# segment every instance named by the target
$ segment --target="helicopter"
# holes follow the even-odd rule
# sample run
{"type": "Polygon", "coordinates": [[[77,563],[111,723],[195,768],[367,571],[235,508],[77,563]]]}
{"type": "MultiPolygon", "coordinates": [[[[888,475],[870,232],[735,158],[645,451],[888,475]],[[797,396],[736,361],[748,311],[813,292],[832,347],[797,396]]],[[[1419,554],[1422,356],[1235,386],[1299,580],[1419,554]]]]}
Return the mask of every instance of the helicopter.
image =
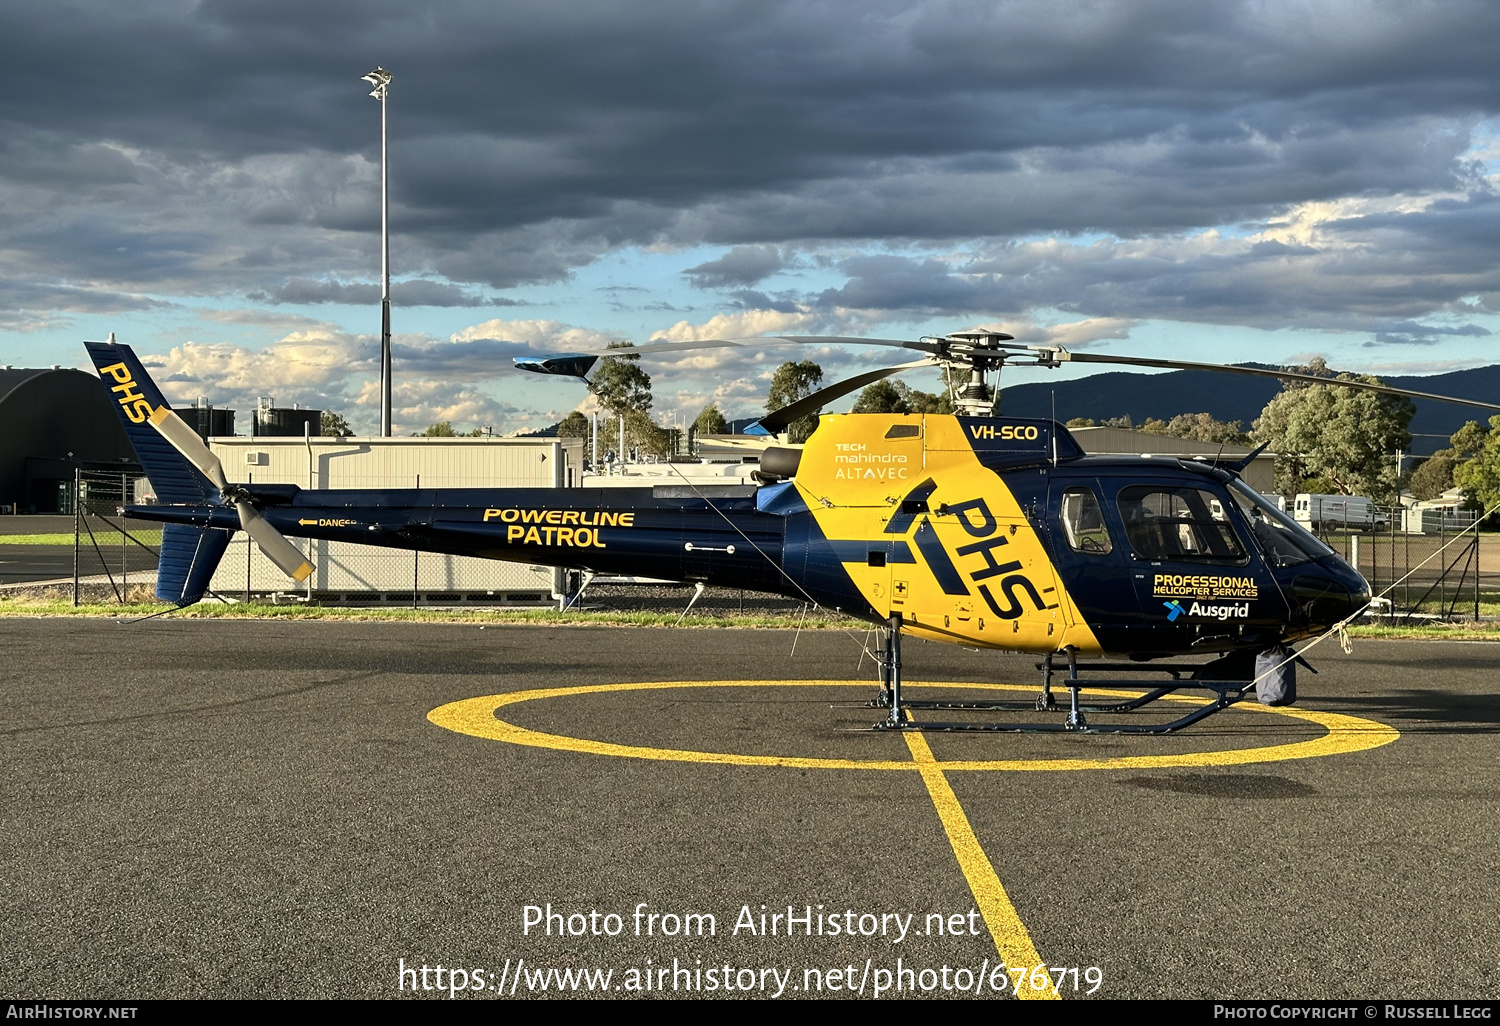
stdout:
{"type": "Polygon", "coordinates": [[[515,360],[520,369],[583,379],[599,357],[723,346],[850,343],[916,349],[923,358],[847,378],[763,417],[758,429],[769,435],[872,381],[919,367],[941,367],[951,382],[957,414],[852,414],[824,416],[803,447],[770,445],[761,458],[753,496],[659,498],[651,488],[307,490],[289,484],[233,484],[203,440],[174,412],[129,346],[110,341],[84,343],[160,502],[123,507],[125,516],[163,523],[157,597],[180,608],[201,600],[235,530],[243,530],[293,581],[304,581],[314,568],[286,536],[334,540],[782,594],[868,622],[881,633],[876,730],[992,731],[1163,734],[1177,731],[1245,699],[1269,675],[1283,687],[1260,700],[1274,705],[1295,697],[1296,642],[1336,628],[1370,604],[1370,586],[1354,568],[1240,478],[1256,452],[1238,460],[1092,456],[1056,421],[1002,416],[987,377],[1009,365],[1055,367],[1070,361],[1216,370],[1354,387],[1500,410],[1490,404],[1292,372],[1087,353],[1020,344],[1003,332],[979,330],[913,340],[804,336],[660,343],[515,360]],[[902,636],[1041,656],[1042,690],[1034,702],[917,701],[902,694],[902,636]],[[1089,722],[1090,713],[1131,713],[1185,687],[1206,690],[1215,697],[1169,722],[1089,722]],[[1060,722],[936,721],[914,709],[976,712],[1063,711],[1060,722]],[[1124,685],[1148,689],[1122,702],[1085,701],[1082,691],[1124,685]],[[1066,663],[1066,707],[1052,693],[1059,659],[1066,663]]]}

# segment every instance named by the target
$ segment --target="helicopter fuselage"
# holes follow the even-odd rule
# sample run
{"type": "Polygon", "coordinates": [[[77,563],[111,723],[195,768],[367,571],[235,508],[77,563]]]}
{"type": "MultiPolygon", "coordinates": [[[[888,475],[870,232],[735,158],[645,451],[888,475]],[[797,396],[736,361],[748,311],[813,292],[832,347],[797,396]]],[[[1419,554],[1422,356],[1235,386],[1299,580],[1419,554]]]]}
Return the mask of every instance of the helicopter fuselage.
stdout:
{"type": "MultiPolygon", "coordinates": [[[[935,415],[854,414],[826,417],[802,451],[794,477],[736,498],[658,497],[650,488],[303,490],[290,486],[248,486],[265,518],[283,534],[780,593],[884,625],[897,615],[905,633],[976,647],[1150,657],[1263,648],[1323,631],[1368,603],[1370,590],[1360,575],[1307,532],[1275,512],[1229,471],[1206,461],[1085,455],[1065,429],[1048,421],[935,415]]],[[[232,506],[209,502],[126,508],[129,516],[230,533],[239,526],[232,506]]]]}

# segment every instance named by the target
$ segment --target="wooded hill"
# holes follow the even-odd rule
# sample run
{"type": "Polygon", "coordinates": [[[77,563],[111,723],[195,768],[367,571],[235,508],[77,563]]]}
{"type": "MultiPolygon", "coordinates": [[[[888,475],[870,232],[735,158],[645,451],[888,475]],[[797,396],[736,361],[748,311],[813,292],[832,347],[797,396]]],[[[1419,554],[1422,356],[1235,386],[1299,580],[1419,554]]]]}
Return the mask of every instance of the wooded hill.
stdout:
{"type": "MultiPolygon", "coordinates": [[[[1207,412],[1221,421],[1239,420],[1247,431],[1269,400],[1281,390],[1274,380],[1210,372],[1185,370],[1155,374],[1108,372],[1074,380],[1036,381],[1007,385],[1003,390],[1001,411],[1008,416],[1050,418],[1055,394],[1057,420],[1063,421],[1086,416],[1098,421],[1125,415],[1137,426],[1149,418],[1168,420],[1180,413],[1207,412]]],[[[1430,376],[1381,376],[1381,380],[1394,387],[1500,403],[1500,364],[1430,376]]],[[[1410,427],[1413,437],[1412,453],[1426,455],[1448,445],[1448,437],[1470,419],[1487,426],[1488,416],[1484,410],[1428,401],[1416,401],[1417,413],[1410,427]]],[[[1013,383],[1024,373],[1030,378],[1043,372],[1010,372],[1009,379],[1013,383]]]]}

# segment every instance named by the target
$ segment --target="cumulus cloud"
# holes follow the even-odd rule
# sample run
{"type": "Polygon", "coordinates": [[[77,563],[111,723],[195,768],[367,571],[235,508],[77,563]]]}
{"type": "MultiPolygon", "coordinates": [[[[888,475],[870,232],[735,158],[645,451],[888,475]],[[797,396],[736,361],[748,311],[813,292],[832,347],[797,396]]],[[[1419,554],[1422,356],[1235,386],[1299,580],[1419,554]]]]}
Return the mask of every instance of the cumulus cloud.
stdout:
{"type": "Polygon", "coordinates": [[[1128,338],[1136,322],[1128,318],[1106,317],[1094,317],[1077,321],[1042,324],[1030,319],[992,322],[972,326],[976,328],[999,331],[1012,335],[1018,341],[1035,345],[1061,345],[1068,348],[1085,348],[1098,341],[1128,338]]]}
{"type": "Polygon", "coordinates": [[[375,52],[392,66],[392,257],[400,305],[465,308],[517,302],[494,291],[561,281],[607,253],[715,244],[724,254],[681,271],[697,289],[726,290],[720,326],[696,314],[663,332],[813,331],[933,317],[1037,324],[1052,312],[1103,325],[1159,318],[1254,327],[1307,327],[1366,332],[1378,346],[1416,345],[1474,330],[1478,315],[1500,311],[1491,118],[1497,78],[1490,42],[1500,30],[1500,7],[1475,0],[1410,5],[1358,0],[1311,6],[1292,0],[1111,0],[990,4],[894,0],[695,4],[690,18],[671,5],[465,4],[434,7],[333,0],[311,5],[79,2],[8,10],[5,42],[25,58],[0,65],[0,328],[35,331],[78,314],[139,311],[209,300],[304,306],[374,302],[380,224],[377,109],[356,80],[375,52]],[[795,254],[824,273],[805,293],[755,291],[795,254]]]}
{"type": "Polygon", "coordinates": [[[1296,213],[1245,235],[1227,235],[1213,229],[1182,236],[1076,241],[1056,237],[986,246],[940,256],[872,255],[844,260],[845,285],[823,291],[813,300],[820,308],[964,316],[983,310],[1023,320],[1032,309],[1056,309],[1104,318],[1165,319],[1268,328],[1304,327],[1410,336],[1404,341],[1421,341],[1436,335],[1482,335],[1482,327],[1460,324],[1444,325],[1433,317],[1476,313],[1462,301],[1500,289],[1500,254],[1488,233],[1500,230],[1500,195],[1478,192],[1460,199],[1435,197],[1394,204],[1377,213],[1333,207],[1314,217],[1296,213]]]}
{"type": "MultiPolygon", "coordinates": [[[[475,427],[495,428],[509,424],[520,411],[517,407],[499,402],[493,397],[468,388],[455,387],[449,382],[426,379],[396,379],[392,388],[392,413],[393,433],[422,432],[428,425],[448,421],[458,430],[475,427]]],[[[379,380],[365,383],[351,399],[356,407],[364,413],[364,419],[378,419],[381,399],[379,380]]]]}
{"type": "Polygon", "coordinates": [[[196,314],[205,321],[286,331],[317,326],[323,323],[314,318],[295,313],[248,308],[229,309],[200,309],[196,314]]]}
{"type": "Polygon", "coordinates": [[[457,343],[478,340],[501,340],[513,343],[531,350],[547,352],[602,348],[622,340],[618,335],[586,328],[575,327],[555,320],[538,319],[507,320],[503,319],[491,319],[461,330],[451,335],[450,342],[457,343]]]}
{"type": "Polygon", "coordinates": [[[696,287],[705,289],[739,286],[752,286],[782,269],[787,261],[781,250],[771,246],[736,246],[720,258],[686,269],[683,273],[696,287]]]}
{"type": "MultiPolygon", "coordinates": [[[[233,344],[188,342],[145,360],[152,375],[173,403],[187,403],[200,396],[219,406],[250,410],[259,397],[269,395],[281,406],[299,405],[341,412],[362,432],[374,432],[379,421],[380,344],[377,336],[348,334],[325,326],[290,332],[267,348],[259,349],[233,344]]],[[[420,431],[433,422],[447,420],[465,428],[489,427],[504,433],[531,420],[530,412],[485,390],[482,383],[510,370],[509,354],[525,348],[480,339],[453,342],[416,336],[398,336],[394,339],[393,422],[399,432],[420,431]]]]}
{"type": "MultiPolygon", "coordinates": [[[[380,286],[375,283],[346,282],[293,277],[279,285],[251,292],[246,297],[254,301],[272,304],[312,305],[326,303],[361,305],[378,304],[381,300],[380,286]]],[[[450,283],[424,279],[412,279],[391,282],[392,303],[405,307],[464,307],[517,305],[517,301],[501,297],[490,297],[470,292],[450,283]]]]}
{"type": "MultiPolygon", "coordinates": [[[[515,371],[513,358],[545,352],[601,348],[619,339],[617,335],[551,320],[513,320],[491,319],[439,338],[418,334],[398,334],[393,337],[393,424],[398,434],[419,431],[438,421],[450,421],[461,430],[483,427],[502,434],[552,425],[574,404],[587,411],[594,400],[580,385],[570,380],[540,378],[515,371]]],[[[152,375],[172,402],[186,404],[201,396],[217,406],[249,411],[259,397],[271,395],[279,406],[301,405],[345,414],[359,433],[374,433],[379,421],[380,340],[377,335],[345,332],[330,324],[300,323],[269,345],[260,347],[227,342],[183,342],[158,355],[142,355],[152,375]]],[[[230,310],[216,319],[226,323],[242,323],[244,312],[230,310]]],[[[658,412],[669,413],[676,406],[671,396],[658,403],[658,412]]]]}

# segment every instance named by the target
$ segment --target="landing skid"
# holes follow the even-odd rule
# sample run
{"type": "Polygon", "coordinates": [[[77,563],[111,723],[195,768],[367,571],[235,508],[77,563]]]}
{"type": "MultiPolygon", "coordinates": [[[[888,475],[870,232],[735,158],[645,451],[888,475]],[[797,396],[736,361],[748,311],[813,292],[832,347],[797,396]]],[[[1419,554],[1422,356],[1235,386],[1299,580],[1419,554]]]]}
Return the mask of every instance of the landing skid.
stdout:
{"type": "Polygon", "coordinates": [[[871,726],[874,731],[1061,733],[1165,735],[1199,722],[1243,700],[1254,690],[1254,682],[1200,680],[1183,677],[1203,668],[1201,664],[1167,663],[1155,665],[1109,662],[1080,666],[1073,649],[1066,650],[1068,664],[1067,677],[1058,682],[1069,690],[1067,706],[1059,705],[1052,691],[1056,670],[1051,652],[1036,667],[1043,672],[1042,692],[1034,701],[906,700],[901,694],[900,615],[896,613],[884,633],[883,651],[879,660],[881,691],[866,707],[888,709],[887,717],[871,726]],[[1214,693],[1214,700],[1177,719],[1160,723],[1089,724],[1086,713],[1124,713],[1138,710],[1182,689],[1201,689],[1214,693]],[[1062,723],[1011,723],[915,721],[908,713],[912,710],[969,711],[973,712],[1066,711],[1062,723]],[[1171,681],[1130,699],[1110,702],[1082,701],[1081,692],[1086,688],[1140,687],[1151,682],[1135,677],[1094,678],[1085,683],[1080,674],[1122,671],[1168,674],[1171,681]]]}

